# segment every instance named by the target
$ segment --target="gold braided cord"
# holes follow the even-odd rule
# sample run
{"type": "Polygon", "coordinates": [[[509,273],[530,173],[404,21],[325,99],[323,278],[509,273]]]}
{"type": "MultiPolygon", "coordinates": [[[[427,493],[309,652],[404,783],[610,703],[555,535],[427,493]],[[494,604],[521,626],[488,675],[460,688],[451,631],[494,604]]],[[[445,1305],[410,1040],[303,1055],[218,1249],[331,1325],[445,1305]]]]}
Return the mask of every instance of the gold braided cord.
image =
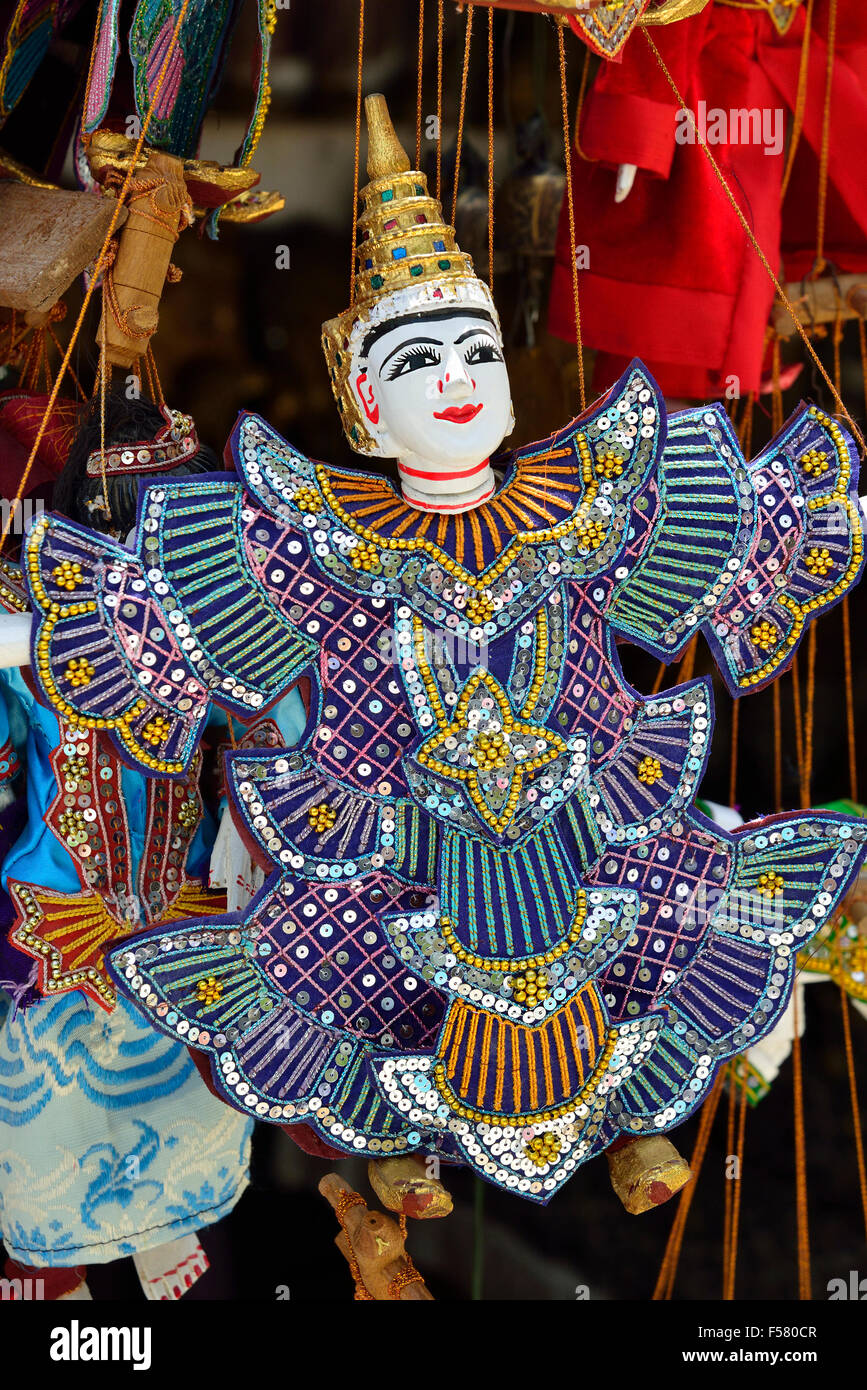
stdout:
{"type": "Polygon", "coordinates": [[[422,131],[423,119],[423,74],[424,52],[424,0],[418,0],[419,7],[418,40],[417,98],[416,105],[416,169],[420,169],[421,165],[422,131]]]}
{"type": "MultiPolygon", "coordinates": [[[[737,1137],[734,1153],[729,1148],[727,1157],[732,1155],[736,1161],[736,1172],[729,1181],[732,1191],[728,1237],[728,1247],[724,1254],[725,1283],[723,1297],[726,1302],[734,1299],[742,1186],[745,1127],[747,1104],[747,1087],[745,1083],[740,1089],[737,1137]]],[[[734,1062],[732,1068],[732,1080],[734,1080],[734,1062]]]]}
{"type": "Polygon", "coordinates": [[[793,998],[794,1030],[792,1051],[795,1146],[797,1254],[799,1297],[801,1301],[811,1301],[811,1276],[807,1189],[805,1128],[804,1120],[803,1085],[798,992],[796,987],[793,998]]]}
{"type": "Polygon", "coordinates": [[[119,219],[121,210],[145,141],[152,114],[156,106],[191,0],[183,0],[155,85],[151,103],[145,115],[130,166],[118,195],[110,223],[83,298],[82,304],[34,441],[19,483],[17,492],[8,511],[0,539],[0,552],[6,542],[31,471],[71,359],[72,353],[92,298],[106,262],[109,247],[119,219]]]}
{"type": "Polygon", "coordinates": [[[847,1063],[847,1071],[849,1083],[861,1202],[866,1234],[867,1234],[867,1165],[865,1159],[864,1143],[862,1130],[849,1009],[849,1001],[845,988],[840,985],[840,993],[844,1035],[844,1044],[847,1063]]]}
{"type": "Polygon", "coordinates": [[[666,1301],[671,1299],[677,1272],[687,1218],[697,1188],[699,1175],[704,1161],[713,1124],[723,1089],[725,1068],[720,1068],[713,1087],[701,1110],[699,1127],[695,1145],[689,1163],[694,1178],[682,1190],[652,1297],[652,1301],[666,1301]]]}
{"type": "Polygon", "coordinates": [[[350,1238],[346,1229],[346,1218],[349,1208],[358,1205],[366,1205],[363,1198],[357,1193],[349,1189],[344,1189],[339,1194],[335,1213],[338,1221],[345,1235],[349,1249],[347,1260],[348,1266],[355,1285],[354,1301],[374,1301],[373,1296],[365,1286],[357,1260],[354,1254],[350,1238]]]}
{"type": "Polygon", "coordinates": [[[489,287],[493,292],[494,276],[494,13],[493,8],[489,8],[488,13],[488,225],[489,247],[489,287]]]}
{"type": "Polygon", "coordinates": [[[557,32],[561,95],[568,217],[569,223],[574,315],[575,317],[580,407],[582,414],[586,407],[586,397],[578,277],[574,202],[571,159],[565,50],[563,28],[558,26],[557,32]]]}
{"type": "Polygon", "coordinates": [[[357,221],[360,174],[360,150],[362,115],[363,62],[364,40],[365,0],[359,0],[358,40],[357,47],[357,82],[354,157],[354,179],[353,186],[350,284],[350,308],[355,304],[355,266],[357,243],[357,221]]]}
{"type": "Polygon", "coordinates": [[[455,223],[457,207],[466,104],[468,76],[470,58],[474,4],[467,4],[466,25],[458,120],[451,221],[453,227],[455,223]]]}
{"type": "Polygon", "coordinates": [[[826,76],[820,153],[815,273],[821,271],[825,265],[824,248],[825,240],[830,141],[830,122],[833,87],[833,73],[835,60],[838,10],[839,0],[829,0],[827,31],[827,53],[826,76]]]}
{"type": "Polygon", "coordinates": [[[437,200],[441,200],[442,192],[442,131],[443,107],[443,52],[444,0],[438,0],[437,29],[437,112],[436,171],[436,194],[437,200]]]}
{"type": "Polygon", "coordinates": [[[786,166],[781,186],[781,202],[785,197],[789,184],[802,131],[805,111],[813,12],[815,0],[807,0],[804,33],[802,39],[797,91],[792,130],[786,166]]]}
{"type": "Polygon", "coordinates": [[[580,133],[590,65],[591,53],[590,49],[586,47],[578,98],[574,127],[573,146],[576,152],[584,162],[597,162],[584,153],[580,140],[580,133]]]}

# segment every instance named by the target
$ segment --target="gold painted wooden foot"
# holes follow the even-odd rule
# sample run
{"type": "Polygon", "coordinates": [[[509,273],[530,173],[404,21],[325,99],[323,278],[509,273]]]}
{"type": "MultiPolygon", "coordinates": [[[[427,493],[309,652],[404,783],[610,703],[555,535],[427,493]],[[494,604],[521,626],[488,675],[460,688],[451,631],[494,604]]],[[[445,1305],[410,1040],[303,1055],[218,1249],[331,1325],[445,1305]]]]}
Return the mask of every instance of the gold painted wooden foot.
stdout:
{"type": "Polygon", "coordinates": [[[448,1215],[453,1209],[451,1197],[438,1178],[428,1176],[425,1159],[415,1155],[370,1160],[368,1167],[368,1178],[375,1194],[388,1210],[413,1219],[432,1219],[448,1215]]]}
{"type": "Polygon", "coordinates": [[[692,1179],[692,1172],[670,1140],[660,1134],[621,1141],[610,1147],[606,1152],[612,1186],[626,1210],[632,1214],[640,1214],[668,1201],[692,1179]]]}

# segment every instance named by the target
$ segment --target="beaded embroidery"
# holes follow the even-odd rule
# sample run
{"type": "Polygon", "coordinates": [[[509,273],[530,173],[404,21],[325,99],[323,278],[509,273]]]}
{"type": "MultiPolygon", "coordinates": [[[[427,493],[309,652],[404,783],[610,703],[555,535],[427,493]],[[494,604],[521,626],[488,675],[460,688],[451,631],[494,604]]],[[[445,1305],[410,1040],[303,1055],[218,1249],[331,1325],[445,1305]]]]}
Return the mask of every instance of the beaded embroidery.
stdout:
{"type": "Polygon", "coordinates": [[[212,1054],[217,1087],[234,1106],[277,1123],[307,1122],[336,1147],[373,1156],[422,1148],[466,1161],[490,1181],[541,1203],[616,1136],[672,1129],[703,1100],[720,1065],[771,1029],[787,1004],[797,953],[835,912],[864,855],[867,825],[836,814],[805,812],[772,817],[725,834],[694,807],[713,725],[710,682],[699,679],[647,700],[627,685],[616,655],[617,634],[672,659],[702,626],[735,692],[765,683],[788,664],[807,621],[853,585],[862,562],[860,523],[852,499],[858,463],[849,436],[816,408],[802,407],[760,458],[746,464],[720,408],[665,415],[654,383],[636,362],[606,397],[560,433],[513,456],[501,492],[475,512],[442,518],[412,511],[380,480],[311,464],[255,416],[241,417],[231,441],[241,478],[167,480],[142,491],[139,556],[56,518],[37,525],[28,541],[28,574],[40,620],[35,667],[45,694],[66,718],[102,726],[144,767],[181,777],[211,700],[256,719],[305,668],[315,677],[311,732],[299,749],[231,752],[227,775],[244,835],[272,872],[243,915],[158,929],[110,951],[109,970],[156,1026],[212,1054]],[[95,678],[78,688],[64,674],[72,651],[92,664],[95,678]],[[52,578],[65,559],[85,581],[71,597],[52,578]],[[831,563],[824,574],[805,563],[819,536],[831,563]],[[802,463],[814,450],[827,454],[829,470],[818,478],[802,463]],[[153,751],[140,730],[159,717],[165,732],[153,751]],[[750,633],[762,621],[773,630],[771,645],[758,646],[750,633]]]}

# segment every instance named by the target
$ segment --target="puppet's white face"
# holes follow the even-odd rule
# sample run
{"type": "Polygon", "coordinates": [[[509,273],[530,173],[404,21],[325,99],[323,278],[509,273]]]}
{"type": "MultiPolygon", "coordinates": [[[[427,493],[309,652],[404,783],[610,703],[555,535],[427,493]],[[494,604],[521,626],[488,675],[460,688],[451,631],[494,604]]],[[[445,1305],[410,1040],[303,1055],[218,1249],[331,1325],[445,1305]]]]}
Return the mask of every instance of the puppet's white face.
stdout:
{"type": "Polygon", "coordinates": [[[445,318],[421,318],[396,325],[376,339],[368,351],[366,368],[358,368],[353,383],[369,428],[385,456],[399,459],[406,484],[414,482],[421,489],[459,493],[472,488],[474,480],[513,426],[510,386],[499,332],[488,317],[458,312],[445,318]]]}

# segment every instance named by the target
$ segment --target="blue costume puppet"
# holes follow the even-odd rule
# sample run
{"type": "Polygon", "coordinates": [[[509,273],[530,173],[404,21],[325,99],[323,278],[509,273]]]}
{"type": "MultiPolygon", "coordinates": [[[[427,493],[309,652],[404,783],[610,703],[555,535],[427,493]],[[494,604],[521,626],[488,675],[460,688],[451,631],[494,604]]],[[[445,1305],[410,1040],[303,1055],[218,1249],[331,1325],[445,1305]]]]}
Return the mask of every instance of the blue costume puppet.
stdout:
{"type": "Polygon", "coordinates": [[[667,415],[653,380],[638,362],[585,414],[542,442],[490,460],[510,425],[508,384],[494,303],[395,138],[380,100],[369,100],[371,184],[363,191],[355,306],[324,327],[326,353],[347,436],[360,452],[399,458],[403,498],[384,477],[310,462],[254,415],[241,416],[230,441],[236,476],[157,481],[142,491],[136,554],[55,517],[36,525],[27,546],[27,578],[36,611],[32,664],[44,697],[67,721],[97,721],[128,760],[159,778],[185,778],[212,701],[244,719],[261,713],[305,671],[314,681],[310,734],[298,749],[233,752],[228,771],[240,826],[271,872],[248,909],[230,918],[159,927],[111,950],[111,972],[145,1017],[169,1036],[209,1053],[217,1088],[236,1109],[282,1125],[308,1124],[333,1148],[370,1156],[435,1151],[532,1200],[546,1203],[584,1161],[622,1139],[645,1139],[674,1129],[703,1102],[721,1065],[771,1029],[787,1005],[798,953],[836,910],[864,858],[865,822],[815,810],[774,816],[726,834],[694,806],[713,731],[712,686],[703,678],[646,699],[624,681],[614,640],[621,637],[672,661],[701,629],[733,694],[756,690],[785,669],[807,624],[855,584],[863,561],[853,441],[834,418],[803,405],[766,450],[748,465],[720,406],[667,415]],[[77,567],[74,590],[57,583],[62,567],[77,567]]]}
{"type": "MultiPolygon", "coordinates": [[[[198,755],[186,776],[172,782],[147,777],[123,764],[103,731],[67,720],[37,701],[19,670],[3,672],[1,769],[5,779],[4,827],[16,808],[11,798],[20,759],[27,788],[23,829],[4,855],[2,874],[5,912],[0,976],[9,994],[0,1010],[0,1232],[11,1260],[9,1274],[21,1277],[21,1264],[49,1290],[46,1296],[86,1296],[83,1267],[133,1254],[148,1297],[176,1297],[208,1266],[195,1233],[231,1210],[246,1187],[251,1120],[228,1109],[208,1092],[182,1039],[162,1036],[115,988],[103,965],[106,945],[152,925],[225,910],[225,895],[208,889],[208,871],[215,826],[200,797],[198,755]]],[[[152,472],[168,477],[215,467],[216,457],[199,446],[189,418],[109,398],[106,460],[87,452],[98,427],[84,426],[59,487],[71,514],[102,518],[106,530],[124,537],[133,522],[138,476],[152,472]]],[[[0,601],[8,612],[27,608],[8,576],[0,587],[0,601]]],[[[54,579],[70,593],[76,584],[74,566],[59,567],[54,579]]]]}

